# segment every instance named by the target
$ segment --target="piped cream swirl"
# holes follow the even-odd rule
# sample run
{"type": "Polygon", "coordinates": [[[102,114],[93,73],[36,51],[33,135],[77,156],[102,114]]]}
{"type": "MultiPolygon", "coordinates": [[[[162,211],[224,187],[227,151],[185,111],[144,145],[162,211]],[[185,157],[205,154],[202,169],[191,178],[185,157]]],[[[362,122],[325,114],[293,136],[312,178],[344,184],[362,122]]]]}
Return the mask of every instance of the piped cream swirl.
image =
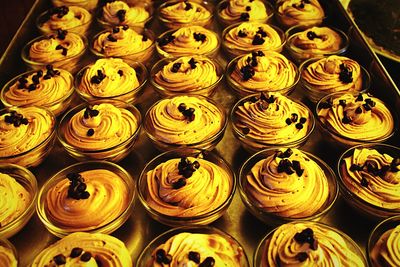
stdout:
{"type": "Polygon", "coordinates": [[[249,21],[261,20],[265,21],[268,19],[269,15],[265,6],[263,2],[259,0],[226,0],[227,6],[218,11],[221,18],[226,21],[227,25],[236,22],[242,21],[245,19],[249,21]],[[248,17],[243,17],[242,13],[248,14],[248,17]]]}
{"type": "Polygon", "coordinates": [[[102,18],[105,22],[115,25],[134,25],[146,21],[150,16],[149,12],[145,8],[141,6],[129,6],[126,2],[120,1],[113,1],[106,4],[102,9],[103,13],[102,18]],[[122,17],[118,15],[122,9],[125,15],[122,17]],[[123,18],[123,20],[120,19],[123,18]]]}
{"type": "Polygon", "coordinates": [[[287,27],[299,24],[306,24],[317,25],[321,23],[325,16],[325,13],[323,9],[318,0],[310,0],[306,1],[302,0],[283,0],[278,2],[278,7],[277,9],[280,16],[282,16],[280,19],[282,24],[287,27]]]}
{"type": "Polygon", "coordinates": [[[378,240],[373,247],[370,253],[370,257],[372,262],[373,267],[399,266],[400,266],[400,225],[397,226],[384,232],[378,240]]]}
{"type": "Polygon", "coordinates": [[[37,255],[33,261],[32,267],[40,267],[45,266],[54,267],[58,266],[53,259],[58,255],[63,255],[66,260],[65,266],[98,266],[121,267],[132,267],[132,260],[129,252],[124,243],[115,237],[108,235],[99,233],[95,234],[77,232],[67,236],[46,248],[37,255]],[[81,254],[76,258],[71,257],[71,251],[75,248],[81,248],[82,250],[81,254]],[[85,253],[90,253],[91,255],[89,261],[85,262],[81,261],[79,256],[83,255],[85,253]]]}
{"type": "Polygon", "coordinates": [[[306,52],[318,54],[329,53],[335,52],[341,49],[343,42],[341,35],[334,30],[328,27],[313,27],[308,29],[294,34],[289,38],[288,43],[296,49],[300,49],[306,52]]]}
{"type": "MultiPolygon", "coordinates": [[[[16,180],[16,179],[7,174],[0,173],[0,228],[5,226],[20,216],[21,214],[25,212],[31,201],[33,196],[19,183],[16,180]]],[[[3,266],[9,266],[7,265],[0,265],[3,266]]]]}
{"type": "Polygon", "coordinates": [[[171,5],[167,5],[160,9],[160,19],[163,19],[173,23],[181,24],[185,24],[189,23],[193,25],[194,24],[202,26],[206,24],[207,20],[211,19],[212,15],[207,9],[200,4],[192,1],[181,1],[183,2],[178,2],[171,5]]]}
{"type": "Polygon", "coordinates": [[[299,223],[290,223],[282,225],[276,229],[270,237],[266,241],[262,253],[261,267],[310,266],[319,266],[334,267],[338,266],[349,267],[361,267],[366,265],[361,255],[356,253],[347,240],[335,231],[325,226],[316,223],[308,222],[303,222],[299,223]],[[309,227],[313,232],[313,237],[317,242],[317,249],[312,249],[310,244],[306,243],[302,244],[295,240],[295,235],[301,232],[309,227]],[[304,257],[304,261],[299,261],[299,253],[306,253],[304,257]]]}
{"type": "Polygon", "coordinates": [[[78,200],[68,196],[70,182],[66,177],[50,188],[45,197],[45,202],[44,207],[47,218],[56,226],[68,231],[86,231],[101,227],[113,221],[125,211],[130,202],[128,190],[128,186],[121,177],[108,170],[102,169],[95,169],[79,173],[87,186],[86,191],[90,194],[89,198],[78,200]]]}
{"type": "Polygon", "coordinates": [[[294,152],[288,157],[283,158],[278,156],[280,152],[282,155],[287,149],[280,149],[278,152],[259,161],[254,165],[246,176],[245,191],[254,202],[257,207],[276,215],[287,218],[302,218],[314,215],[322,210],[327,203],[330,191],[327,176],[319,165],[313,160],[299,150],[295,149],[290,150],[294,152]],[[281,169],[282,162],[287,161],[293,162],[298,162],[302,171],[304,172],[298,173],[294,169],[291,175],[281,169]]]}
{"type": "MultiPolygon", "coordinates": [[[[88,23],[92,20],[92,15],[85,9],[81,7],[77,6],[69,6],[67,13],[61,16],[58,14],[54,14],[50,16],[48,20],[44,22],[40,25],[40,29],[45,32],[56,31],[60,29],[65,30],[69,30],[81,26],[88,23]]],[[[83,34],[85,32],[76,32],[83,34]]]]}
{"type": "Polygon", "coordinates": [[[333,98],[329,108],[324,108],[320,107],[317,114],[322,124],[331,131],[336,134],[341,136],[355,140],[368,141],[372,141],[381,139],[391,135],[394,129],[394,120],[390,111],[382,101],[367,94],[362,94],[358,97],[351,94],[344,94],[333,98]],[[369,105],[369,101],[374,102],[373,107],[369,105]],[[341,102],[345,104],[340,105],[341,102]]]}
{"type": "Polygon", "coordinates": [[[5,247],[0,245],[0,266],[15,267],[19,266],[18,265],[18,262],[16,258],[12,249],[5,247]]]}
{"type": "Polygon", "coordinates": [[[86,151],[95,150],[101,150],[114,147],[131,138],[139,126],[138,123],[138,119],[128,110],[124,108],[120,108],[108,103],[104,103],[93,106],[93,110],[96,110],[100,113],[94,117],[90,117],[85,118],[85,108],[77,113],[67,122],[67,126],[65,130],[65,139],[68,144],[86,151]],[[87,135],[90,128],[94,131],[93,135],[87,135]]]}

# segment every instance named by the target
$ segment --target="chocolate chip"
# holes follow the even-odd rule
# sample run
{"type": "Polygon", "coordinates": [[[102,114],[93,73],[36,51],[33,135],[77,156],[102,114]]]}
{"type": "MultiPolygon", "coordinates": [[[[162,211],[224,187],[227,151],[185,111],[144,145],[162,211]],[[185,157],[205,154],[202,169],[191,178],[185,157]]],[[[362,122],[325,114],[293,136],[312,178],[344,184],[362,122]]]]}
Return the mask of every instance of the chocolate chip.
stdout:
{"type": "Polygon", "coordinates": [[[260,34],[256,34],[253,39],[252,44],[255,45],[261,45],[266,41],[263,38],[260,34]]]}
{"type": "Polygon", "coordinates": [[[118,70],[118,74],[121,76],[123,76],[123,70],[118,70]]]}
{"type": "Polygon", "coordinates": [[[36,84],[31,84],[28,86],[28,90],[31,91],[33,91],[37,89],[38,85],[36,84]]]}
{"type": "Polygon", "coordinates": [[[293,174],[295,171],[293,170],[291,161],[288,159],[282,159],[279,163],[277,169],[278,173],[280,173],[284,172],[289,175],[293,174]]]}
{"type": "Polygon", "coordinates": [[[146,42],[148,39],[148,37],[144,34],[143,33],[142,40],[144,42],[146,42]]]}
{"type": "Polygon", "coordinates": [[[264,31],[262,27],[259,27],[257,32],[256,33],[261,35],[261,37],[267,37],[267,33],[264,31]]]}
{"type": "Polygon", "coordinates": [[[238,35],[238,36],[243,38],[247,36],[247,33],[245,31],[239,30],[238,35]]]}
{"type": "Polygon", "coordinates": [[[364,177],[362,177],[361,182],[361,186],[366,187],[368,187],[369,184],[367,179],[364,177]]]}
{"type": "Polygon", "coordinates": [[[250,16],[249,15],[247,12],[243,12],[245,13],[241,13],[240,18],[241,21],[249,21],[250,16]]]}
{"type": "Polygon", "coordinates": [[[302,123],[298,123],[295,125],[298,130],[301,130],[303,128],[303,124],[302,123]]]}
{"type": "Polygon", "coordinates": [[[91,258],[92,256],[90,252],[86,252],[82,254],[80,258],[80,260],[84,262],[88,262],[91,258]]]}
{"type": "Polygon", "coordinates": [[[120,22],[121,22],[125,21],[126,11],[127,10],[122,9],[117,11],[116,15],[118,18],[120,22]]]}
{"type": "Polygon", "coordinates": [[[355,110],[356,115],[357,114],[361,114],[362,112],[362,108],[361,107],[357,107],[355,110]]]}
{"type": "Polygon", "coordinates": [[[78,200],[82,199],[86,199],[89,198],[90,194],[88,191],[85,191],[87,187],[82,176],[78,173],[70,173],[65,176],[70,180],[70,184],[68,190],[68,197],[71,198],[78,200]]]}
{"type": "Polygon", "coordinates": [[[172,35],[172,33],[170,33],[166,34],[163,38],[160,38],[157,40],[159,45],[162,46],[164,46],[171,42],[175,39],[175,36],[172,35]]]}
{"type": "Polygon", "coordinates": [[[64,47],[60,44],[58,45],[57,45],[55,49],[58,50],[62,50],[64,47]]]}
{"type": "MultiPolygon", "coordinates": [[[[186,178],[185,180],[186,176],[185,178],[179,178],[176,182],[172,183],[172,188],[175,189],[179,189],[185,186],[186,184],[186,178]]],[[[191,176],[190,174],[189,178],[191,176]]]]}
{"type": "Polygon", "coordinates": [[[204,42],[206,39],[206,35],[201,33],[193,33],[193,36],[196,41],[199,41],[204,42]]]}
{"type": "Polygon", "coordinates": [[[346,64],[342,63],[339,67],[340,67],[339,80],[343,82],[344,83],[351,83],[353,80],[352,73],[346,64]]]}
{"type": "Polygon", "coordinates": [[[257,106],[261,111],[266,110],[268,109],[269,105],[268,103],[264,101],[261,101],[257,103],[257,106]]]}
{"type": "Polygon", "coordinates": [[[393,158],[393,159],[390,165],[390,171],[393,172],[397,172],[399,171],[398,166],[399,164],[400,166],[400,158],[393,158]]]}
{"type": "Polygon", "coordinates": [[[349,169],[351,170],[349,171],[356,172],[354,171],[359,171],[363,169],[363,166],[360,166],[356,164],[352,164],[349,169]]]}
{"type": "Polygon", "coordinates": [[[166,253],[164,249],[158,249],[155,254],[156,258],[156,262],[160,264],[169,264],[172,260],[172,259],[171,255],[167,254],[166,253]]]}
{"type": "Polygon", "coordinates": [[[178,63],[174,63],[171,70],[173,73],[177,73],[179,70],[182,64],[183,63],[176,62],[178,63]]]}
{"type": "Polygon", "coordinates": [[[178,107],[178,110],[181,112],[185,111],[187,107],[186,104],[182,103],[180,103],[178,107]]]}
{"type": "Polygon", "coordinates": [[[72,249],[70,255],[71,258],[76,258],[80,256],[82,254],[83,250],[82,248],[76,247],[72,249]]]}
{"type": "Polygon", "coordinates": [[[297,253],[295,257],[297,261],[298,260],[299,262],[303,262],[307,260],[308,256],[309,255],[305,252],[300,252],[298,253],[297,253]]]}
{"type": "Polygon", "coordinates": [[[290,118],[287,118],[285,121],[287,125],[291,125],[292,121],[290,118]]]}
{"type": "Polygon", "coordinates": [[[342,99],[339,100],[339,105],[343,107],[346,107],[346,100],[342,99]]]}
{"type": "Polygon", "coordinates": [[[308,31],[307,34],[307,38],[311,40],[315,39],[313,38],[318,38],[317,34],[316,33],[312,31],[308,31]]]}
{"type": "Polygon", "coordinates": [[[21,124],[26,125],[29,123],[28,119],[26,118],[22,118],[21,120],[21,124]]]}
{"type": "Polygon", "coordinates": [[[65,40],[66,36],[68,32],[65,30],[58,29],[57,32],[57,39],[61,40],[65,40]]]}
{"type": "Polygon", "coordinates": [[[185,2],[185,6],[184,10],[189,11],[187,10],[191,10],[193,8],[191,4],[189,2],[185,2]]]}
{"type": "Polygon", "coordinates": [[[352,119],[349,117],[345,115],[342,119],[342,123],[344,124],[348,124],[352,122],[352,119]]]}
{"type": "Polygon", "coordinates": [[[250,133],[250,129],[246,127],[244,128],[242,128],[242,132],[245,136],[246,135],[250,133]]]}
{"type": "Polygon", "coordinates": [[[332,100],[333,99],[330,99],[325,102],[321,102],[319,106],[321,109],[328,109],[332,108],[333,105],[332,100]]]}
{"type": "Polygon", "coordinates": [[[294,239],[297,242],[301,244],[307,243],[311,245],[314,241],[314,233],[312,229],[311,228],[307,228],[302,231],[303,232],[297,233],[295,234],[294,239]]]}
{"type": "Polygon", "coordinates": [[[93,136],[95,132],[94,129],[90,128],[87,132],[86,136],[87,135],[89,137],[93,136]]]}
{"type": "Polygon", "coordinates": [[[303,124],[305,124],[307,120],[307,118],[303,117],[301,117],[299,122],[303,124]]]}
{"type": "Polygon", "coordinates": [[[120,28],[118,27],[114,27],[112,30],[113,33],[117,33],[120,32],[120,28]]]}
{"type": "Polygon", "coordinates": [[[199,267],[211,267],[215,265],[215,259],[212,257],[207,257],[203,262],[199,264],[199,267]]]}
{"type": "Polygon", "coordinates": [[[63,48],[62,51],[62,53],[60,53],[64,56],[67,56],[68,50],[67,48],[63,48]]]}
{"type": "Polygon", "coordinates": [[[246,11],[251,11],[251,7],[250,6],[246,6],[246,11]]]}
{"type": "Polygon", "coordinates": [[[359,94],[356,99],[356,101],[363,101],[363,97],[362,94],[359,94]]]}
{"type": "Polygon", "coordinates": [[[129,29],[129,25],[123,25],[122,28],[124,31],[128,30],[129,29]]]}
{"type": "Polygon", "coordinates": [[[117,42],[117,39],[111,34],[110,33],[107,37],[107,40],[111,42],[117,42]]]}
{"type": "Polygon", "coordinates": [[[242,77],[244,81],[247,81],[251,79],[255,74],[255,70],[250,66],[246,65],[247,66],[243,66],[240,70],[241,74],[242,72],[242,77]]]}
{"type": "Polygon", "coordinates": [[[195,69],[197,67],[196,64],[197,63],[194,58],[191,58],[188,63],[190,64],[191,69],[195,69]]]}
{"type": "Polygon", "coordinates": [[[85,191],[81,193],[80,198],[81,199],[88,199],[90,197],[90,193],[87,191],[85,191]]]}
{"type": "Polygon", "coordinates": [[[363,104],[364,109],[367,111],[373,110],[372,109],[372,107],[367,104],[363,104]]]}
{"type": "Polygon", "coordinates": [[[58,265],[62,265],[66,263],[66,258],[63,254],[60,254],[56,255],[54,258],[53,256],[53,261],[58,265]]]}
{"type": "Polygon", "coordinates": [[[198,264],[200,263],[200,254],[198,252],[190,251],[188,255],[188,259],[198,264]]]}
{"type": "Polygon", "coordinates": [[[296,113],[292,113],[291,116],[291,121],[293,122],[297,122],[298,118],[298,115],[296,113]]]}

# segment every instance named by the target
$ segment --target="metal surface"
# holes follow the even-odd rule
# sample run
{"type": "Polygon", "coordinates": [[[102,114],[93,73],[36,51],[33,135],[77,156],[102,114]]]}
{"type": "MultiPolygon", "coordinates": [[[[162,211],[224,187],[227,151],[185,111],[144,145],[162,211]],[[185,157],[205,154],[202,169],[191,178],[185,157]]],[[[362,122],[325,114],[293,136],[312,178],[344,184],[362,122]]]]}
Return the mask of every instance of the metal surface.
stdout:
{"type": "MultiPolygon", "coordinates": [[[[400,93],[376,56],[363,38],[338,1],[324,0],[323,5],[328,14],[326,24],[348,32],[351,40],[348,56],[356,60],[370,71],[372,78],[372,92],[389,104],[393,113],[400,115],[400,93]]],[[[251,264],[254,251],[259,242],[271,229],[246,211],[237,191],[232,203],[225,215],[211,225],[230,233],[242,244],[251,264]]],[[[134,263],[144,247],[155,237],[169,228],[151,219],[145,212],[138,200],[128,221],[113,234],[126,243],[134,263]]],[[[20,52],[24,44],[40,34],[34,26],[34,21],[39,13],[50,6],[50,2],[46,0],[36,2],[0,62],[0,86],[5,83],[14,76],[25,71],[25,67],[20,57],[20,52]]],[[[369,233],[377,223],[360,215],[352,209],[339,197],[334,207],[322,220],[330,225],[343,231],[351,237],[365,250],[369,233]]],[[[23,230],[10,239],[18,251],[21,266],[27,266],[42,249],[57,240],[44,227],[35,214],[23,230]]],[[[119,164],[123,167],[136,179],[147,162],[160,153],[155,149],[142,131],[132,152],[119,164]]],[[[66,154],[61,145],[57,142],[51,154],[39,167],[32,169],[38,180],[39,187],[51,176],[61,169],[77,161],[66,154]]],[[[233,170],[237,173],[241,165],[250,156],[234,138],[230,124],[222,141],[216,148],[217,152],[232,165],[233,170]]],[[[324,141],[317,127],[309,140],[302,149],[312,153],[324,160],[335,170],[338,158],[343,151],[333,144],[324,141]]],[[[213,98],[224,106],[228,112],[236,100],[231,91],[224,82],[213,98]]],[[[149,106],[159,98],[149,84],[137,105],[143,116],[149,106]]],[[[222,52],[218,55],[218,59],[225,66],[228,61],[222,52]]],[[[389,141],[395,145],[399,146],[399,132],[389,141]]],[[[304,100],[298,87],[291,96],[304,100]]],[[[152,26],[158,35],[161,31],[156,19],[152,26]]],[[[214,20],[213,29],[221,33],[221,29],[214,20]]],[[[88,56],[85,61],[89,62],[94,59],[88,56]]],[[[94,33],[100,29],[95,28],[94,33]]]]}

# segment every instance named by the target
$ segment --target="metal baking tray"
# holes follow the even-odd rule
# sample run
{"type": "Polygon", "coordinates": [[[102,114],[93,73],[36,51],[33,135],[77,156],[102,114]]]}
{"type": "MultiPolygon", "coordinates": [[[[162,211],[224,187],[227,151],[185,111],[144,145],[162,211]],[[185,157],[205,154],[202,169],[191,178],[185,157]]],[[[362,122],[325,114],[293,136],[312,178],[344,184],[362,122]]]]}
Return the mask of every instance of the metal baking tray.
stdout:
{"type": "MultiPolygon", "coordinates": [[[[327,14],[326,24],[347,32],[350,38],[350,46],[347,55],[356,60],[362,65],[369,70],[372,80],[372,93],[386,102],[394,114],[400,115],[400,92],[377,57],[359,31],[338,0],[320,0],[327,14]]],[[[237,239],[243,246],[251,265],[254,251],[260,241],[272,228],[264,224],[249,213],[242,204],[238,191],[236,191],[233,201],[225,214],[211,225],[227,232],[237,239]]],[[[27,16],[18,30],[0,61],[0,85],[3,86],[9,79],[27,70],[20,57],[21,48],[29,41],[40,34],[35,26],[35,20],[40,13],[50,7],[50,0],[36,0],[27,16]]],[[[155,221],[148,216],[137,199],[132,214],[126,223],[112,234],[125,242],[131,254],[134,263],[144,247],[155,237],[170,228],[155,221]]],[[[354,239],[364,251],[369,234],[377,223],[359,215],[339,197],[333,208],[321,221],[341,230],[354,239]]],[[[16,235],[10,239],[17,249],[21,266],[27,266],[39,252],[57,239],[48,232],[35,214],[25,227],[16,235]]],[[[138,141],[133,150],[120,164],[136,179],[147,162],[160,153],[155,149],[142,131],[138,141]]],[[[76,162],[63,149],[57,141],[50,155],[40,166],[32,169],[38,180],[39,186],[59,170],[76,162]]],[[[237,174],[240,167],[250,155],[243,149],[235,138],[229,124],[223,139],[214,150],[230,163],[233,169],[237,174]]],[[[335,170],[338,158],[343,151],[335,146],[324,141],[317,127],[302,149],[312,153],[324,160],[335,170]]],[[[228,86],[224,83],[213,97],[216,101],[221,103],[228,111],[237,99],[228,86]]],[[[148,84],[137,105],[143,116],[149,106],[159,98],[149,84],[148,84]]],[[[400,139],[398,131],[389,143],[399,147],[400,139]]],[[[155,18],[151,27],[157,35],[162,31],[155,18]]],[[[223,52],[219,52],[218,59],[224,66],[228,62],[223,52]]],[[[292,96],[303,100],[304,96],[296,89],[292,96]]],[[[215,19],[213,29],[218,32],[223,31],[215,19]]],[[[81,66],[94,59],[89,54],[81,66]]],[[[94,32],[101,30],[95,27],[94,32]]]]}

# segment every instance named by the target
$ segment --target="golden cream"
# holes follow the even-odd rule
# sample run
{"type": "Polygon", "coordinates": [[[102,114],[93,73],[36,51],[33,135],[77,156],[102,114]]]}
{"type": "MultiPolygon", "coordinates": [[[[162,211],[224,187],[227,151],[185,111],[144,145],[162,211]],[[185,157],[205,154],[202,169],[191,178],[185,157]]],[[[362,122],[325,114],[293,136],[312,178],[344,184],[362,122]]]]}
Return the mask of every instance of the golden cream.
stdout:
{"type": "Polygon", "coordinates": [[[370,258],[374,267],[396,266],[400,266],[400,225],[397,226],[384,232],[375,244],[372,249],[370,253],[370,258]]]}
{"type": "Polygon", "coordinates": [[[123,25],[138,26],[142,23],[144,27],[144,23],[150,16],[149,12],[142,6],[136,5],[138,6],[129,6],[126,2],[120,1],[114,1],[107,3],[103,6],[102,10],[103,14],[102,15],[102,19],[107,23],[114,25],[123,25]]]}
{"type": "Polygon", "coordinates": [[[278,2],[278,6],[277,8],[279,21],[283,26],[288,27],[301,24],[302,25],[317,25],[321,24],[325,16],[325,13],[323,9],[318,0],[310,0],[306,1],[300,0],[283,0],[278,2]]]}
{"type": "Polygon", "coordinates": [[[241,21],[259,21],[266,22],[270,15],[267,10],[263,2],[259,0],[228,0],[220,5],[220,10],[218,10],[220,18],[224,21],[225,24],[230,24],[241,21]]]}
{"type": "Polygon", "coordinates": [[[196,2],[192,1],[186,1],[182,2],[178,2],[164,5],[160,10],[160,19],[170,28],[178,28],[183,25],[186,24],[204,26],[211,22],[212,14],[204,7],[200,4],[196,2]]]}

